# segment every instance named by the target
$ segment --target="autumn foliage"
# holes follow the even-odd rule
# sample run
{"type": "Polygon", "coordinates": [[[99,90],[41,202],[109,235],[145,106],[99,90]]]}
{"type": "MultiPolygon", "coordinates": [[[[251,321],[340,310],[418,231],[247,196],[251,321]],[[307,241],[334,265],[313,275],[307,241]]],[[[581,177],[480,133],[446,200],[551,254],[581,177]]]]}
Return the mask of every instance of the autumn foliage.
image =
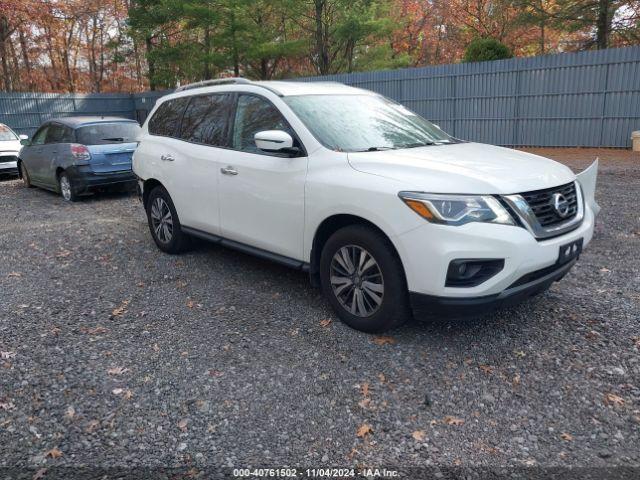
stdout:
{"type": "Polygon", "coordinates": [[[138,91],[173,87],[177,84],[225,75],[239,75],[263,79],[416,66],[458,62],[471,42],[490,39],[505,45],[516,57],[615,46],[640,44],[640,0],[0,0],[0,89],[6,91],[96,92],[138,91]]]}

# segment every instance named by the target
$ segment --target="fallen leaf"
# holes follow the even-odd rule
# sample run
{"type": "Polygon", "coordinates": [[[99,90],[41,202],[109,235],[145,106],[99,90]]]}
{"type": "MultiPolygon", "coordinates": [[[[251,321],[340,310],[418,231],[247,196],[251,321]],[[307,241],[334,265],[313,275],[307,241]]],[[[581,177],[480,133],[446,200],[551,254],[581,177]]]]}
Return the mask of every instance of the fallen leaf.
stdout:
{"type": "Polygon", "coordinates": [[[328,327],[332,322],[332,320],[330,319],[325,319],[320,321],[320,326],[323,327],[328,327]]]}
{"type": "Polygon", "coordinates": [[[526,356],[526,353],[524,351],[520,350],[521,351],[514,350],[514,353],[516,357],[522,358],[526,356]]]}
{"type": "Polygon", "coordinates": [[[191,299],[189,299],[186,304],[187,307],[191,309],[194,308],[195,304],[195,302],[191,299]]]}
{"type": "Polygon", "coordinates": [[[484,372],[486,374],[492,374],[493,370],[493,369],[491,366],[487,365],[479,365],[478,368],[484,372]]]}
{"type": "Polygon", "coordinates": [[[512,384],[513,383],[515,385],[520,385],[521,381],[521,379],[520,374],[515,374],[513,378],[512,384]]]}
{"type": "Polygon", "coordinates": [[[612,393],[607,393],[604,398],[604,402],[606,405],[615,406],[623,406],[625,403],[624,399],[621,397],[612,393]]]}
{"type": "Polygon", "coordinates": [[[369,388],[369,384],[367,381],[360,386],[361,392],[364,397],[368,397],[370,392],[369,388]]]}
{"type": "Polygon", "coordinates": [[[6,276],[11,277],[21,277],[22,275],[22,273],[13,271],[15,272],[11,272],[6,276]]]}
{"type": "Polygon", "coordinates": [[[384,374],[383,373],[379,373],[377,376],[379,380],[381,383],[385,383],[386,382],[386,378],[384,374]]]}
{"type": "Polygon", "coordinates": [[[368,398],[365,398],[359,402],[358,403],[359,406],[364,409],[368,409],[371,402],[372,401],[368,398]]]}
{"type": "Polygon", "coordinates": [[[12,402],[0,402],[0,410],[4,410],[9,411],[14,409],[15,408],[15,404],[12,402]]]}
{"type": "Polygon", "coordinates": [[[154,345],[152,347],[155,352],[159,352],[160,348],[157,343],[154,343],[154,345]]]}
{"type": "Polygon", "coordinates": [[[137,283],[137,286],[141,288],[145,286],[145,283],[141,281],[137,283]]]}
{"type": "Polygon", "coordinates": [[[395,344],[396,342],[395,338],[394,338],[390,336],[374,336],[372,340],[376,345],[382,346],[388,344],[395,344]]]}
{"type": "Polygon", "coordinates": [[[17,357],[15,352],[7,351],[0,351],[0,359],[7,360],[17,357]]]}
{"type": "Polygon", "coordinates": [[[85,432],[90,433],[91,433],[97,429],[100,423],[98,420],[92,420],[88,422],[85,428],[85,432]]]}
{"type": "Polygon", "coordinates": [[[223,372],[218,370],[213,369],[208,371],[209,376],[216,377],[220,377],[224,375],[224,373],[223,372]]]}
{"type": "Polygon", "coordinates": [[[125,373],[131,371],[127,368],[123,367],[112,367],[107,370],[108,375],[121,375],[125,373]]]}
{"type": "Polygon", "coordinates": [[[119,307],[115,308],[112,312],[112,316],[115,317],[121,316],[125,313],[127,312],[127,307],[129,303],[129,300],[124,300],[119,307]]]}
{"type": "Polygon", "coordinates": [[[188,421],[187,419],[183,419],[178,422],[177,426],[181,431],[185,432],[187,431],[187,427],[188,421]]]}
{"type": "Polygon", "coordinates": [[[364,423],[357,429],[356,436],[360,438],[364,438],[368,435],[373,433],[372,427],[366,423],[364,423]]]}
{"type": "Polygon", "coordinates": [[[127,389],[124,393],[123,397],[127,400],[130,400],[133,396],[133,392],[129,389],[127,389]]]}
{"type": "Polygon", "coordinates": [[[573,436],[570,434],[565,432],[560,435],[560,436],[563,440],[567,441],[571,441],[573,440],[573,436]]]}
{"type": "Polygon", "coordinates": [[[68,250],[64,249],[62,249],[54,256],[57,258],[65,258],[71,255],[72,252],[68,250]]]}
{"type": "Polygon", "coordinates": [[[450,416],[445,416],[444,418],[444,422],[448,425],[460,426],[464,424],[465,420],[456,417],[450,416]]]}
{"type": "Polygon", "coordinates": [[[640,337],[633,337],[632,340],[636,348],[640,349],[640,337]]]}
{"type": "Polygon", "coordinates": [[[47,474],[47,469],[45,468],[41,468],[33,475],[32,480],[40,480],[45,477],[46,472],[47,474]]]}
{"type": "Polygon", "coordinates": [[[90,335],[97,335],[102,334],[108,332],[107,328],[100,326],[96,326],[98,327],[89,328],[85,327],[81,327],[81,332],[90,335]]]}
{"type": "Polygon", "coordinates": [[[70,405],[67,409],[65,413],[65,417],[70,420],[74,418],[75,414],[75,410],[73,406],[70,405]]]}
{"type": "Polygon", "coordinates": [[[45,454],[45,457],[49,457],[55,459],[60,458],[62,455],[63,457],[63,452],[56,447],[54,447],[45,454]]]}
{"type": "Polygon", "coordinates": [[[423,430],[417,430],[412,433],[412,437],[417,441],[421,442],[424,441],[425,436],[426,432],[423,430]]]}
{"type": "Polygon", "coordinates": [[[608,268],[604,267],[603,267],[598,271],[605,273],[607,273],[611,271],[608,268]]]}

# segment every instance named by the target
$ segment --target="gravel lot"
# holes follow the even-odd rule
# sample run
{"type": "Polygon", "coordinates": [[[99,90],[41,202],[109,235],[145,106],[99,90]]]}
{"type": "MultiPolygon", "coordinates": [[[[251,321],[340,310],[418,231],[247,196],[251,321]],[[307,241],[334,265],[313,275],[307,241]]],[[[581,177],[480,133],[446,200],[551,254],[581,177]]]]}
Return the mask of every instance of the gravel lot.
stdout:
{"type": "Polygon", "coordinates": [[[571,273],[545,294],[516,308],[475,320],[414,323],[383,337],[369,336],[346,328],[334,317],[317,290],[310,288],[305,274],[209,244],[178,257],[161,254],[151,240],[142,208],[134,196],[119,194],[99,195],[71,205],[48,191],[24,188],[19,181],[0,181],[0,466],[187,467],[193,475],[208,466],[365,466],[393,468],[411,466],[640,466],[640,213],[640,156],[613,150],[535,150],[564,160],[578,171],[598,154],[603,158],[597,197],[603,208],[595,238],[571,273]]]}

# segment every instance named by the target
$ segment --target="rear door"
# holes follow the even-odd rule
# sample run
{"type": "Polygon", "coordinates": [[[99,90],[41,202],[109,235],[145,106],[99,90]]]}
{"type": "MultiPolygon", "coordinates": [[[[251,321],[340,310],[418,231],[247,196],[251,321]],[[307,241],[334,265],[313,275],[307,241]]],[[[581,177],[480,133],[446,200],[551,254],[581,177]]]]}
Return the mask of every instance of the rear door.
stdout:
{"type": "Polygon", "coordinates": [[[48,129],[37,168],[40,181],[51,188],[57,187],[56,166],[63,165],[65,150],[64,145],[70,143],[72,133],[69,127],[56,123],[51,123],[48,129]]]}
{"type": "Polygon", "coordinates": [[[93,172],[98,174],[113,173],[119,173],[132,170],[132,156],[137,146],[137,137],[141,130],[137,122],[126,122],[102,122],[83,125],[77,128],[75,132],[76,142],[87,147],[91,155],[90,166],[93,172]]]}
{"type": "Polygon", "coordinates": [[[220,168],[222,159],[229,154],[228,135],[229,123],[234,104],[234,93],[217,93],[191,96],[181,121],[179,132],[180,146],[174,154],[174,162],[167,162],[167,167],[172,173],[168,179],[171,196],[178,211],[182,223],[186,226],[216,235],[220,233],[218,186],[220,168]]]}

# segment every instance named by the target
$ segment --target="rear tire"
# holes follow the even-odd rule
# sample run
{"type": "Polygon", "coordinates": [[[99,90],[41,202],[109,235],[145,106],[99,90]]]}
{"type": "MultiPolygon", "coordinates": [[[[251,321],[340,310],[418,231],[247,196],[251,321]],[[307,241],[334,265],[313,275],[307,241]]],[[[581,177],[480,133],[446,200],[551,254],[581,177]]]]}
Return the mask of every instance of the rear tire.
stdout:
{"type": "Polygon", "coordinates": [[[171,254],[177,254],[187,250],[191,245],[191,238],[182,231],[180,222],[174,205],[169,194],[163,186],[156,186],[151,192],[147,200],[146,207],[149,228],[152,236],[158,248],[164,252],[171,254]]]}
{"type": "Polygon", "coordinates": [[[20,175],[22,179],[23,183],[26,188],[33,188],[30,177],[25,165],[24,166],[24,162],[20,161],[19,164],[20,175]]]}
{"type": "Polygon", "coordinates": [[[59,174],[58,179],[59,192],[62,196],[64,200],[71,202],[76,202],[79,198],[76,192],[76,187],[70,177],[67,173],[63,171],[59,174]]]}
{"type": "Polygon", "coordinates": [[[412,317],[403,267],[390,241],[379,230],[363,225],[351,225],[338,230],[328,239],[322,251],[320,263],[320,275],[323,292],[342,321],[354,329],[370,333],[378,333],[400,326],[412,317]]]}

